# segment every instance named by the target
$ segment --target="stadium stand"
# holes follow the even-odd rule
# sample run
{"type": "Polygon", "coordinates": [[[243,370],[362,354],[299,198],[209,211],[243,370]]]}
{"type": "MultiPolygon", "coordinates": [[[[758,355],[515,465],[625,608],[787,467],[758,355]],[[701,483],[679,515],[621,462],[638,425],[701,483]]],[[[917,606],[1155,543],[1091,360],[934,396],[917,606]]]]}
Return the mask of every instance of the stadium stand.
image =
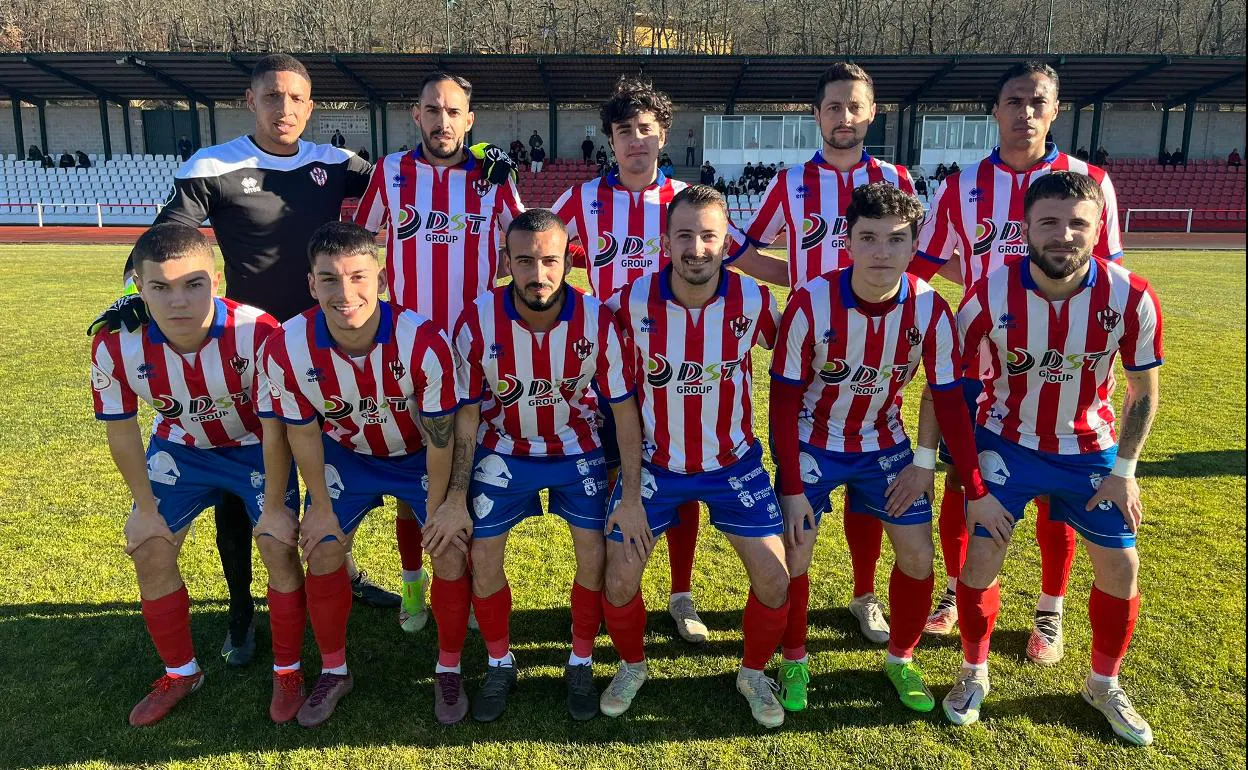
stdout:
{"type": "Polygon", "coordinates": [[[1191,212],[1191,231],[1196,232],[1242,232],[1245,227],[1245,168],[1228,168],[1225,159],[1194,160],[1185,166],[1161,166],[1153,159],[1127,158],[1111,160],[1105,165],[1115,183],[1122,226],[1127,227],[1127,212],[1131,211],[1129,230],[1173,231],[1186,229],[1189,208],[1191,212]]]}
{"type": "Polygon", "coordinates": [[[107,161],[94,155],[88,155],[93,165],[89,168],[41,168],[38,162],[19,160],[12,154],[0,161],[0,223],[17,224],[139,225],[150,223],[159,207],[168,197],[179,159],[171,155],[123,155],[107,161]]]}

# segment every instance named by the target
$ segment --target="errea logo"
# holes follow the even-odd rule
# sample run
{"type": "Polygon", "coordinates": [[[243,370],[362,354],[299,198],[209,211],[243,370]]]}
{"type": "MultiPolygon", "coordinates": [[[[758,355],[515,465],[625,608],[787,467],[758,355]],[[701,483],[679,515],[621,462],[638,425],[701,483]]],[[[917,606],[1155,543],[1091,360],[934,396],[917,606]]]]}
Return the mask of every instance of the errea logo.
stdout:
{"type": "Polygon", "coordinates": [[[258,180],[253,177],[248,176],[243,178],[241,181],[242,192],[247,195],[260,192],[261,188],[258,180]]]}

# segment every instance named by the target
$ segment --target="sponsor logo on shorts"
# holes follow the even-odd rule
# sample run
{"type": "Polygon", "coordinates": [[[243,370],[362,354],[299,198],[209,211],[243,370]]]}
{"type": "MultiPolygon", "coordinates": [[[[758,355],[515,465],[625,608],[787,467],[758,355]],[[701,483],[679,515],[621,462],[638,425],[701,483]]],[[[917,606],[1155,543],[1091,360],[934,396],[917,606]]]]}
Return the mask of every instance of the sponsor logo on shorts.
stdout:
{"type": "Polygon", "coordinates": [[[153,482],[171,486],[175,484],[181,473],[174,458],[166,451],[158,451],[149,457],[147,461],[147,468],[149,480],[153,482]]]}
{"type": "Polygon", "coordinates": [[[822,473],[817,461],[811,454],[802,451],[799,455],[800,476],[804,483],[816,483],[820,481],[822,477],[822,473]]]}
{"type": "Polygon", "coordinates": [[[657,483],[651,471],[643,467],[641,470],[641,495],[643,499],[651,499],[658,491],[657,483]]]}
{"type": "MultiPolygon", "coordinates": [[[[895,465],[903,462],[908,462],[912,456],[911,450],[904,450],[891,455],[881,456],[877,458],[877,462],[881,470],[888,471],[895,465]]],[[[890,483],[892,479],[889,479],[890,483]]]]}
{"type": "Polygon", "coordinates": [[[252,471],[250,475],[250,483],[253,488],[261,488],[264,486],[265,478],[265,474],[258,471],[252,471]]]}
{"type": "Polygon", "coordinates": [[[761,474],[765,473],[765,469],[759,465],[740,477],[734,476],[729,477],[728,482],[731,488],[735,491],[739,491],[745,488],[745,484],[756,478],[761,474]]]}
{"type": "Polygon", "coordinates": [[[478,463],[473,475],[474,480],[499,488],[507,488],[513,476],[505,461],[499,454],[487,454],[478,463]]]}
{"type": "Polygon", "coordinates": [[[472,502],[474,514],[477,519],[483,519],[491,512],[494,506],[494,501],[486,495],[482,493],[473,498],[472,502]]]}
{"type": "MultiPolygon", "coordinates": [[[[1093,473],[1089,475],[1089,481],[1094,492],[1099,490],[1104,478],[1100,473],[1093,473]]],[[[1113,508],[1113,503],[1108,500],[1102,500],[1097,505],[1098,509],[1105,511],[1111,511],[1113,508]]]]}
{"type": "Polygon", "coordinates": [[[325,482],[331,499],[337,500],[343,491],[345,491],[345,486],[341,476],[336,467],[330,464],[325,464],[325,482]]]}
{"type": "Polygon", "coordinates": [[[577,459],[575,465],[578,472],[581,476],[589,476],[594,466],[605,465],[605,458],[600,456],[591,458],[581,457],[577,459]]]}
{"type": "Polygon", "coordinates": [[[592,497],[598,494],[599,490],[599,484],[597,480],[593,478],[584,478],[582,481],[583,488],[586,496],[592,497]]]}
{"type": "Polygon", "coordinates": [[[997,452],[990,450],[984,450],[979,453],[978,457],[981,471],[986,482],[998,485],[1006,484],[1011,474],[1003,459],[997,452]]]}

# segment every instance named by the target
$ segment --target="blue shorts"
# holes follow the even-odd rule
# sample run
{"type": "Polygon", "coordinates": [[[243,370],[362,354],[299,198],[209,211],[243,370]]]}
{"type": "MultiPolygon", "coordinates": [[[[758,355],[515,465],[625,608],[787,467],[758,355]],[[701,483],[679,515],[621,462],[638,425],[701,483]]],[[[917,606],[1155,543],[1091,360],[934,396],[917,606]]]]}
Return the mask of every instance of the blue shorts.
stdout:
{"type": "MultiPolygon", "coordinates": [[[[421,525],[425,525],[428,478],[426,467],[426,455],[424,451],[397,457],[376,457],[355,452],[346,448],[323,434],[326,485],[331,498],[331,503],[341,529],[346,535],[356,529],[366,514],[383,503],[382,495],[390,495],[408,504],[413,510],[421,525]]],[[[310,503],[310,497],[305,500],[305,506],[310,503]]]]}
{"type": "MultiPolygon", "coordinates": [[[[652,533],[657,536],[678,522],[677,507],[691,501],[705,502],[709,508],[711,524],[723,532],[744,537],[761,537],[783,534],[783,517],[769,476],[762,463],[762,447],[756,442],[740,459],[727,467],[712,471],[688,474],[672,472],[644,462],[641,470],[642,500],[652,533]]],[[[616,483],[607,508],[612,511],[622,497],[621,485],[616,483]]],[[[607,536],[611,539],[623,542],[622,534],[617,527],[607,536]]]]}
{"type": "Polygon", "coordinates": [[[912,462],[913,454],[908,441],[885,450],[851,453],[824,450],[805,443],[799,443],[801,475],[807,497],[819,522],[824,512],[831,509],[830,493],[842,485],[847,485],[849,511],[871,515],[887,523],[905,525],[929,523],[932,517],[932,503],[925,494],[900,517],[890,517],[886,511],[887,500],[885,492],[900,471],[912,462]]]}
{"type": "Polygon", "coordinates": [[[614,416],[610,404],[605,403],[606,409],[600,413],[602,417],[602,423],[599,428],[598,432],[607,468],[618,468],[620,463],[620,456],[614,416]]]}
{"type": "MultiPolygon", "coordinates": [[[[201,512],[220,503],[223,493],[233,494],[242,500],[253,524],[258,521],[263,504],[265,479],[262,446],[258,444],[238,447],[208,449],[191,447],[153,436],[150,440],[146,454],[147,470],[159,512],[173,532],[179,532],[201,512]]],[[[296,473],[292,462],[285,501],[292,506],[297,500],[296,473]]]]}
{"type": "MultiPolygon", "coordinates": [[[[964,399],[972,426],[976,424],[977,402],[979,395],[983,392],[984,388],[982,381],[972,378],[961,378],[961,382],[964,399]]],[[[953,460],[943,436],[938,445],[938,456],[940,461],[951,467],[953,466],[953,460]]]]}
{"type": "MultiPolygon", "coordinates": [[[[980,468],[989,490],[1017,522],[1022,520],[1027,503],[1037,496],[1049,495],[1051,520],[1064,521],[1091,542],[1107,548],[1128,548],[1136,546],[1136,539],[1117,506],[1105,500],[1090,512],[1083,510],[1103,478],[1109,475],[1116,458],[1117,447],[1094,453],[1065,455],[1042,452],[1023,447],[981,427],[976,432],[980,468]]],[[[984,528],[977,526],[974,534],[986,537],[990,536],[984,528]]]]}
{"type": "Polygon", "coordinates": [[[605,525],[608,490],[606,462],[601,449],[585,454],[565,457],[529,458],[500,454],[479,446],[476,451],[469,493],[474,522],[473,538],[489,538],[504,534],[525,518],[542,514],[539,492],[544,489],[550,489],[549,509],[566,520],[572,526],[601,532],[605,525]]]}

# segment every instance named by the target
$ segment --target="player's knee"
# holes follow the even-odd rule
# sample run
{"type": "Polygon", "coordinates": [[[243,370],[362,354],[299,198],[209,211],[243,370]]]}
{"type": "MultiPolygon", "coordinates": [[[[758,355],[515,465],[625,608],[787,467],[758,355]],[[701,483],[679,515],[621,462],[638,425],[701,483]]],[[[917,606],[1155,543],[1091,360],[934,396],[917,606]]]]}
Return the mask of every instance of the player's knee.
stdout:
{"type": "Polygon", "coordinates": [[[630,571],[618,568],[608,569],[604,579],[604,590],[607,600],[615,606],[622,606],[629,603],[639,590],[639,584],[630,571]]]}
{"type": "Polygon", "coordinates": [[[160,537],[152,537],[140,544],[131,554],[137,572],[141,578],[163,576],[177,571],[178,548],[164,538],[160,537]]]}
{"type": "Polygon", "coordinates": [[[307,557],[308,571],[313,574],[320,575],[329,574],[334,572],[345,564],[346,550],[343,544],[336,540],[327,540],[315,545],[307,557]]]}
{"type": "Polygon", "coordinates": [[[1138,553],[1135,548],[1115,549],[1103,548],[1093,562],[1096,585],[1105,592],[1123,599],[1128,599],[1138,593],[1138,576],[1139,566],[1138,553]]]}
{"type": "Polygon", "coordinates": [[[502,558],[489,558],[474,548],[473,552],[471,578],[474,594],[481,597],[491,596],[503,587],[506,581],[502,558]]]}
{"type": "Polygon", "coordinates": [[[790,574],[783,563],[777,560],[774,564],[755,570],[751,583],[751,588],[759,600],[768,607],[776,608],[782,606],[787,599],[789,578],[790,574]]]}
{"type": "Polygon", "coordinates": [[[257,548],[266,567],[270,574],[271,578],[289,579],[292,575],[297,575],[299,571],[298,553],[294,547],[282,542],[271,536],[264,535],[255,539],[257,548]]]}
{"type": "Polygon", "coordinates": [[[893,543],[897,567],[905,574],[916,579],[922,579],[931,573],[934,559],[934,548],[930,538],[922,539],[897,539],[893,543]]]}
{"type": "Polygon", "coordinates": [[[464,553],[452,547],[447,549],[441,554],[430,558],[434,573],[439,578],[445,580],[457,580],[464,575],[467,570],[467,558],[464,553]]]}

